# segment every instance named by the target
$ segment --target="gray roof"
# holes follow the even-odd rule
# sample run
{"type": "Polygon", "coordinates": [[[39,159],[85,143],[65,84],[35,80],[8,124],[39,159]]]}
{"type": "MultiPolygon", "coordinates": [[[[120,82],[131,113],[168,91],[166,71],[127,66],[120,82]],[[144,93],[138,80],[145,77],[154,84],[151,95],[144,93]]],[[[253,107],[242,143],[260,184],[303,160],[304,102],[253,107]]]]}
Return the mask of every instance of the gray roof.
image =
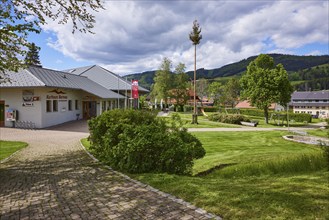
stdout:
{"type": "Polygon", "coordinates": [[[54,70],[31,66],[29,68],[16,72],[8,72],[6,73],[11,80],[11,82],[3,83],[0,84],[0,88],[30,87],[52,87],[61,88],[80,89],[97,96],[101,98],[124,98],[123,96],[107,89],[96,83],[86,77],[76,75],[54,70]]]}
{"type": "MultiPolygon", "coordinates": [[[[131,82],[128,81],[116,74],[104,68],[97,65],[93,65],[91,66],[81,67],[67,70],[63,70],[69,73],[87,77],[97,83],[110,90],[116,91],[118,90],[123,91],[121,90],[126,90],[130,91],[131,89],[131,82]]],[[[147,93],[150,91],[140,86],[139,87],[139,91],[143,93],[147,93]]]]}
{"type": "Polygon", "coordinates": [[[315,91],[301,92],[297,92],[297,91],[292,94],[292,98],[291,99],[292,101],[297,100],[329,100],[329,91],[327,90],[323,90],[325,91],[315,91]]]}

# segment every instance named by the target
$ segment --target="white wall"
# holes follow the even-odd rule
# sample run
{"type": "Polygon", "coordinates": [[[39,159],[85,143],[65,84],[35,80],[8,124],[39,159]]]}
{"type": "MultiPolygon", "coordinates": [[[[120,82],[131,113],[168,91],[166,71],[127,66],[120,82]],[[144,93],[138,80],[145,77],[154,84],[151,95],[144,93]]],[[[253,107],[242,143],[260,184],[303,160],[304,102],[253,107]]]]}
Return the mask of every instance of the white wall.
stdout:
{"type": "MultiPolygon", "coordinates": [[[[22,89],[9,89],[1,88],[0,91],[0,100],[4,100],[5,102],[5,111],[6,113],[8,109],[13,109],[18,110],[18,120],[21,121],[30,121],[34,123],[36,127],[41,127],[41,103],[39,102],[35,102],[34,101],[33,106],[27,107],[22,106],[23,102],[22,93],[22,89]]],[[[5,126],[8,127],[12,127],[13,123],[14,122],[7,121],[6,114],[5,115],[5,126]]],[[[39,96],[36,92],[36,90],[33,91],[35,92],[34,96],[39,96]]]]}
{"type": "Polygon", "coordinates": [[[83,92],[79,90],[65,89],[60,89],[58,90],[66,93],[61,95],[67,97],[67,99],[58,100],[58,110],[57,112],[51,111],[53,112],[47,112],[47,107],[46,100],[55,100],[53,99],[47,99],[47,96],[58,96],[58,94],[54,93],[50,93],[51,89],[48,88],[43,90],[40,97],[42,117],[42,127],[48,127],[54,125],[63,123],[69,121],[76,120],[77,118],[76,114],[80,114],[79,118],[81,119],[82,117],[82,101],[81,103],[83,92]],[[69,111],[68,106],[68,100],[72,100],[72,109],[73,110],[69,111]],[[75,100],[78,100],[78,110],[75,109],[75,100]]]}

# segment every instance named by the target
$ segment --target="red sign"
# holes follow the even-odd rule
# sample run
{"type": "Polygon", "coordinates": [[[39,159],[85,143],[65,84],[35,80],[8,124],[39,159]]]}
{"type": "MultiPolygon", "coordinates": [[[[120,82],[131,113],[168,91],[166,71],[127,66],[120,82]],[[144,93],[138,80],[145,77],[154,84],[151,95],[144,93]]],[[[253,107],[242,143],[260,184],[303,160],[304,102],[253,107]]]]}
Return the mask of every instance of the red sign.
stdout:
{"type": "Polygon", "coordinates": [[[138,89],[138,80],[132,80],[132,98],[137,99],[139,98],[138,89]]]}

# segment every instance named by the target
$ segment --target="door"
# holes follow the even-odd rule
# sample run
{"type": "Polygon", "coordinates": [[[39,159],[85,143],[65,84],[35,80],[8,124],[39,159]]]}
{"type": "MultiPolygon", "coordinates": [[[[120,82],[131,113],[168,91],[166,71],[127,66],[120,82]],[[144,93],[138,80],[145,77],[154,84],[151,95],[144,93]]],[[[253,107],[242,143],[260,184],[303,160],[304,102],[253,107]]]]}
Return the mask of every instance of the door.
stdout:
{"type": "Polygon", "coordinates": [[[83,119],[87,120],[98,115],[96,113],[97,104],[96,106],[96,101],[87,101],[83,102],[83,119]]]}
{"type": "Polygon", "coordinates": [[[4,127],[5,123],[5,103],[4,101],[0,101],[0,127],[4,127]]]}

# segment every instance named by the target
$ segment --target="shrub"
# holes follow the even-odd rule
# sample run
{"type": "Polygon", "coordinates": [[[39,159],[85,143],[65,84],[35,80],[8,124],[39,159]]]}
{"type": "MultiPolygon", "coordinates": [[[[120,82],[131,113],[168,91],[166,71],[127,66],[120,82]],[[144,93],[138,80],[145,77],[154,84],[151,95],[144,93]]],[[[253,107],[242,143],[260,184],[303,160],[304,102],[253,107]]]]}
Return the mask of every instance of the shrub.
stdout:
{"type": "Polygon", "coordinates": [[[243,121],[250,122],[250,120],[244,116],[243,115],[231,114],[226,114],[216,113],[214,114],[209,116],[208,119],[212,121],[223,122],[221,123],[238,124],[242,124],[239,122],[243,121]]]}
{"type": "Polygon", "coordinates": [[[181,127],[181,123],[179,117],[175,116],[175,120],[169,128],[163,119],[155,117],[157,116],[150,112],[131,110],[114,110],[108,111],[97,117],[89,121],[91,150],[100,160],[105,162],[115,169],[126,172],[133,173],[158,172],[164,172],[178,174],[191,174],[194,159],[202,158],[205,154],[205,151],[200,141],[186,130],[181,127]]]}
{"type": "Polygon", "coordinates": [[[218,108],[216,107],[205,107],[203,108],[205,112],[218,112],[218,108]]]}
{"type": "Polygon", "coordinates": [[[184,105],[183,110],[184,108],[184,112],[192,112],[193,108],[193,106],[188,105],[184,105]]]}
{"type": "MultiPolygon", "coordinates": [[[[260,117],[264,117],[264,111],[259,109],[240,109],[240,114],[245,115],[260,117]]],[[[272,112],[273,114],[273,111],[269,111],[269,116],[270,116],[272,112]]]]}
{"type": "Polygon", "coordinates": [[[306,122],[311,123],[312,121],[312,116],[310,114],[304,113],[289,113],[289,120],[293,120],[297,122],[306,122]]]}

